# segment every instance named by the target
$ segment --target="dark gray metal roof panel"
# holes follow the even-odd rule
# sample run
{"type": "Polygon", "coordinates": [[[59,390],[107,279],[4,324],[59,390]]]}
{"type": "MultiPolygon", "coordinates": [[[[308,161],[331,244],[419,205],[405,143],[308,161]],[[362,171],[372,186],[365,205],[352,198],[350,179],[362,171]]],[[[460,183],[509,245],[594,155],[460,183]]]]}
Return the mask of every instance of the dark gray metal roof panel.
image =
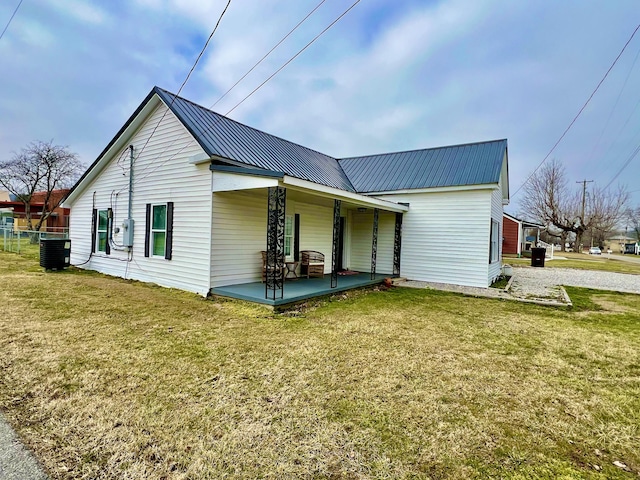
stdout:
{"type": "Polygon", "coordinates": [[[497,184],[500,178],[502,163],[507,147],[507,139],[419,150],[338,159],[339,163],[357,192],[363,193],[454,186],[489,184],[497,184]]]}
{"type": "Polygon", "coordinates": [[[354,192],[353,186],[335,158],[242,124],[175,95],[155,86],[154,90],[191,133],[208,155],[221,157],[256,167],[273,171],[285,172],[291,176],[343,190],[354,192]]]}

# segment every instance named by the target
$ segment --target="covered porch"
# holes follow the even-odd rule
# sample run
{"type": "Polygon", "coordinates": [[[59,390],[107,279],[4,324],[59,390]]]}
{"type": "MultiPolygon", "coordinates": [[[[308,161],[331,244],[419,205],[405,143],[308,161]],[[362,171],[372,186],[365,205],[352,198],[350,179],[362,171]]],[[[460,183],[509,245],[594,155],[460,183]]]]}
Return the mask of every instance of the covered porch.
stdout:
{"type": "Polygon", "coordinates": [[[339,275],[339,282],[335,287],[331,288],[331,276],[326,276],[322,278],[302,278],[294,280],[285,280],[285,284],[282,290],[282,296],[275,299],[266,297],[266,284],[262,282],[245,283],[212,288],[212,294],[274,306],[277,306],[300,302],[311,298],[328,295],[347,290],[379,284],[389,275],[381,274],[359,273],[354,275],[343,276],[339,275]]]}
{"type": "Polygon", "coordinates": [[[379,283],[385,278],[400,275],[400,259],[402,214],[408,210],[408,205],[399,204],[313,183],[273,172],[225,165],[212,165],[213,216],[212,220],[211,293],[275,306],[302,301],[314,297],[379,283]],[[309,279],[303,258],[308,250],[320,253],[323,259],[309,279]]]}

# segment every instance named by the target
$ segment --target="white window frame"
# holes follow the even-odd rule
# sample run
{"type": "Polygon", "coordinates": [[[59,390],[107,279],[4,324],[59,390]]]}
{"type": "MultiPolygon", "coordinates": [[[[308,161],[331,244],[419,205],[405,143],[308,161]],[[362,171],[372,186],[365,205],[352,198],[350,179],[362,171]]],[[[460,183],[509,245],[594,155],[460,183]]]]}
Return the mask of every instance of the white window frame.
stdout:
{"type": "Polygon", "coordinates": [[[490,254],[489,263],[491,264],[495,263],[499,261],[499,241],[500,225],[498,221],[491,219],[490,244],[490,254]]]}
{"type": "Polygon", "coordinates": [[[96,219],[96,252],[106,253],[106,247],[109,240],[108,237],[108,221],[109,223],[108,214],[108,209],[98,209],[96,219]],[[102,211],[106,219],[106,222],[103,230],[100,227],[100,215],[102,211]],[[104,249],[100,249],[100,234],[105,234],[105,245],[104,249]]]}
{"type": "Polygon", "coordinates": [[[286,260],[292,260],[294,256],[294,247],[295,225],[295,215],[285,215],[284,242],[284,252],[286,260]],[[287,235],[287,224],[291,225],[290,226],[290,231],[287,235]],[[289,240],[289,253],[287,253],[287,240],[289,240]]]}
{"type": "Polygon", "coordinates": [[[151,214],[150,243],[150,253],[152,257],[165,258],[166,253],[167,241],[167,219],[168,205],[165,203],[160,203],[156,204],[151,204],[151,214]],[[154,211],[156,207],[162,207],[163,205],[165,209],[164,220],[164,228],[160,229],[154,228],[154,211]],[[163,250],[161,254],[156,254],[154,249],[155,243],[155,233],[164,233],[164,246],[163,250]]]}

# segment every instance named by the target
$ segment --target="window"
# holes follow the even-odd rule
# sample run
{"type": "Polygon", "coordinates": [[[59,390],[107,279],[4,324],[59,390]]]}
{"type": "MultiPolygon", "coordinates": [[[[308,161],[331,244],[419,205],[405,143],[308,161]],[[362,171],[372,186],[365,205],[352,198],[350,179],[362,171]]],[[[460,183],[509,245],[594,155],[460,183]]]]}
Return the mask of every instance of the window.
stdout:
{"type": "Polygon", "coordinates": [[[288,215],[285,218],[285,224],[284,243],[285,257],[292,257],[293,235],[293,217],[288,215]]]}
{"type": "Polygon", "coordinates": [[[98,218],[97,223],[97,248],[98,252],[107,252],[108,232],[108,210],[98,210],[97,215],[98,218]]]}
{"type": "Polygon", "coordinates": [[[499,223],[492,219],[491,221],[490,244],[490,256],[489,263],[493,263],[498,261],[499,257],[499,245],[498,241],[499,235],[499,223]]]}
{"type": "Polygon", "coordinates": [[[165,203],[161,205],[153,205],[152,220],[151,232],[152,252],[152,256],[165,256],[166,240],[167,214],[167,207],[165,203]]]}
{"type": "Polygon", "coordinates": [[[172,260],[173,228],[174,202],[168,202],[165,204],[146,204],[145,240],[144,247],[144,257],[163,257],[167,260],[172,260]]]}

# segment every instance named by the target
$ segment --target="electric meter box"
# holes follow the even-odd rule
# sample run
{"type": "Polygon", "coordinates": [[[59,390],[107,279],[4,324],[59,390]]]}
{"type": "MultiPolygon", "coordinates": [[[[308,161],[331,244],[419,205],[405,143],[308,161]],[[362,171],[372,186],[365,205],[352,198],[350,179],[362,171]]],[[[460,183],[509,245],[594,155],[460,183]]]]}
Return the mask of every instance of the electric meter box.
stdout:
{"type": "Polygon", "coordinates": [[[126,247],[133,247],[134,231],[134,219],[125,219],[122,224],[123,245],[126,247]]]}

